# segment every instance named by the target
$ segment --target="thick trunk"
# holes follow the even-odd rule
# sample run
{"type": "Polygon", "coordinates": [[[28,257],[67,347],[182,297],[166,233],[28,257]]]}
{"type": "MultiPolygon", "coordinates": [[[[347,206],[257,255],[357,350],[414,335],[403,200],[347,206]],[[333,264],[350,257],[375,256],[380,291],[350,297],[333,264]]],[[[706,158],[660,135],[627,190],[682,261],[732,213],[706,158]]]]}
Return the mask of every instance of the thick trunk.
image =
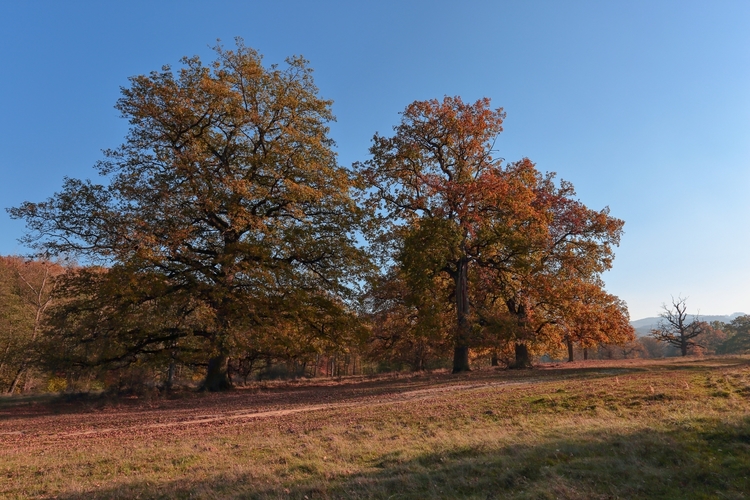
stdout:
{"type": "Polygon", "coordinates": [[[491,366],[495,367],[499,366],[499,362],[498,355],[496,351],[493,351],[491,357],[491,366]]]}
{"type": "Polygon", "coordinates": [[[584,360],[587,360],[588,358],[588,350],[589,349],[585,348],[583,350],[583,356],[584,360]]]}
{"type": "Polygon", "coordinates": [[[683,356],[687,356],[687,352],[688,348],[687,342],[683,339],[682,341],[681,339],[681,346],[680,344],[681,354],[683,356]]]}
{"type": "MultiPolygon", "coordinates": [[[[235,312],[229,294],[214,304],[217,316],[220,320],[218,329],[211,340],[213,349],[212,356],[208,361],[206,376],[199,390],[214,392],[230,389],[233,387],[229,371],[229,353],[226,342],[227,337],[233,328],[233,319],[235,312]]],[[[222,263],[219,273],[222,283],[223,290],[233,290],[234,282],[237,269],[235,265],[222,263]]],[[[236,233],[232,231],[227,231],[223,233],[224,247],[230,247],[238,241],[236,233]]]]}
{"type": "Polygon", "coordinates": [[[531,368],[532,366],[530,354],[527,345],[524,343],[515,343],[515,361],[511,367],[515,369],[524,369],[531,368]]]}
{"type": "Polygon", "coordinates": [[[574,359],[573,342],[569,339],[566,340],[567,345],[568,355],[568,361],[573,363],[574,359]]]}
{"type": "Polygon", "coordinates": [[[200,389],[213,392],[230,389],[232,386],[228,376],[228,365],[229,357],[225,354],[220,354],[209,359],[206,377],[200,389]]]}
{"type": "Polygon", "coordinates": [[[453,373],[465,372],[470,371],[469,360],[469,348],[465,346],[456,346],[454,349],[453,373]]]}
{"type": "Polygon", "coordinates": [[[470,371],[469,360],[469,336],[470,331],[469,316],[468,279],[468,259],[464,258],[459,261],[455,278],[455,296],[457,315],[457,332],[454,352],[453,369],[453,373],[470,371]]]}
{"type": "Polygon", "coordinates": [[[532,367],[531,359],[526,342],[526,340],[530,338],[530,334],[525,304],[513,298],[506,300],[507,309],[515,316],[518,330],[515,342],[515,361],[508,367],[515,369],[524,369],[532,367]]]}

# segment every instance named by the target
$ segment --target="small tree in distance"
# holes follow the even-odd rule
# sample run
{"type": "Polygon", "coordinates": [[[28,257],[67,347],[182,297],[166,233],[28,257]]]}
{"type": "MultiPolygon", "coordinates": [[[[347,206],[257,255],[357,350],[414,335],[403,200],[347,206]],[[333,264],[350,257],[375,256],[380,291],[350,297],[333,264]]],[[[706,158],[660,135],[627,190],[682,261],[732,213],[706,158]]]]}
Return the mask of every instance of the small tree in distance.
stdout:
{"type": "Polygon", "coordinates": [[[664,342],[680,349],[682,356],[686,356],[689,348],[704,346],[693,340],[707,332],[710,327],[707,323],[702,321],[695,315],[689,322],[687,313],[686,298],[678,297],[678,299],[672,298],[672,306],[671,308],[664,304],[663,311],[660,315],[662,319],[657,328],[651,330],[650,335],[660,342],[664,342]]]}

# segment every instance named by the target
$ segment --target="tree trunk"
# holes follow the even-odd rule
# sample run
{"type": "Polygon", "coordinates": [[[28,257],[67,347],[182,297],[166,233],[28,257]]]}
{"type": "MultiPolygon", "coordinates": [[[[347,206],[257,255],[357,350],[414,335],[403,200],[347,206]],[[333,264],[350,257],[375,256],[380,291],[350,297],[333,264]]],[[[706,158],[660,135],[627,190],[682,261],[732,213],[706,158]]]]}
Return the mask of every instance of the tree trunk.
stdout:
{"type": "Polygon", "coordinates": [[[172,360],[169,365],[165,387],[167,391],[171,391],[173,387],[174,380],[176,369],[176,365],[174,360],[172,360]]]}
{"type": "Polygon", "coordinates": [[[499,366],[499,362],[498,355],[496,351],[493,351],[491,355],[491,366],[495,367],[499,366]]]}
{"type": "Polygon", "coordinates": [[[7,393],[12,395],[14,393],[17,386],[23,374],[26,369],[26,364],[24,361],[21,366],[17,372],[13,380],[7,393]]]}
{"type": "Polygon", "coordinates": [[[469,360],[469,335],[470,331],[469,316],[468,281],[468,259],[463,258],[458,262],[457,271],[455,277],[455,297],[458,322],[454,353],[453,366],[453,373],[470,371],[469,360]]]}
{"type": "Polygon", "coordinates": [[[454,349],[454,356],[453,369],[452,373],[466,372],[470,371],[469,362],[469,348],[465,346],[456,346],[454,349]]]}
{"type": "Polygon", "coordinates": [[[588,358],[588,349],[585,347],[584,346],[583,352],[583,356],[584,360],[587,360],[588,358]]]}
{"type": "Polygon", "coordinates": [[[680,347],[682,356],[687,356],[687,352],[688,346],[687,342],[685,339],[681,339],[680,347]]]}
{"type": "Polygon", "coordinates": [[[567,348],[568,352],[568,361],[573,363],[574,359],[573,342],[569,339],[566,339],[567,348]]]}
{"type": "Polygon", "coordinates": [[[515,369],[523,369],[532,367],[530,355],[528,351],[528,347],[525,341],[530,338],[530,335],[526,307],[522,301],[517,301],[516,298],[509,298],[506,302],[509,312],[515,316],[517,326],[517,330],[515,342],[515,361],[508,367],[515,369]]]}
{"type": "Polygon", "coordinates": [[[170,363],[168,368],[167,379],[165,385],[166,391],[171,391],[173,388],[176,371],[177,366],[176,365],[176,359],[177,353],[176,349],[172,349],[170,363]]]}
{"type": "Polygon", "coordinates": [[[511,368],[518,369],[526,369],[532,367],[531,358],[528,349],[527,345],[524,343],[515,343],[515,360],[511,368]]]}
{"type": "Polygon", "coordinates": [[[412,368],[416,371],[419,372],[424,370],[424,358],[423,353],[421,347],[417,349],[417,351],[416,356],[412,364],[412,368]]]}
{"type": "Polygon", "coordinates": [[[200,389],[213,392],[230,389],[232,386],[228,376],[228,367],[229,357],[223,353],[209,359],[206,377],[200,389]]]}

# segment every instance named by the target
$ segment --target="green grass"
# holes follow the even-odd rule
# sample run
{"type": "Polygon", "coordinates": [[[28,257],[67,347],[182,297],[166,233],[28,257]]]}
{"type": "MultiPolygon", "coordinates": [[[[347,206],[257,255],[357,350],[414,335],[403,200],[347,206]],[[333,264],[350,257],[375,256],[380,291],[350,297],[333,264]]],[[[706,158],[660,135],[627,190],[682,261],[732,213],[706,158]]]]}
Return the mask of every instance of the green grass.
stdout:
{"type": "MultiPolygon", "coordinates": [[[[420,388],[441,388],[408,400],[389,397],[387,389],[404,381],[399,379],[383,380],[377,390],[387,395],[344,406],[255,420],[239,420],[138,431],[128,428],[97,435],[73,438],[43,435],[7,437],[0,453],[0,497],[31,498],[478,498],[746,498],[750,488],[750,360],[742,358],[722,358],[684,362],[599,365],[589,369],[548,369],[517,373],[486,371],[453,378],[443,374],[424,379],[420,388]],[[466,382],[471,388],[451,389],[454,383],[466,382]]],[[[24,429],[26,416],[2,415],[3,430],[24,429]]],[[[57,416],[51,411],[34,421],[55,426],[57,416]]],[[[338,387],[310,387],[301,390],[333,394],[338,387]]],[[[85,428],[87,411],[100,411],[95,408],[80,413],[81,428],[85,428]]],[[[207,402],[197,395],[188,401],[200,406],[207,402]]]]}

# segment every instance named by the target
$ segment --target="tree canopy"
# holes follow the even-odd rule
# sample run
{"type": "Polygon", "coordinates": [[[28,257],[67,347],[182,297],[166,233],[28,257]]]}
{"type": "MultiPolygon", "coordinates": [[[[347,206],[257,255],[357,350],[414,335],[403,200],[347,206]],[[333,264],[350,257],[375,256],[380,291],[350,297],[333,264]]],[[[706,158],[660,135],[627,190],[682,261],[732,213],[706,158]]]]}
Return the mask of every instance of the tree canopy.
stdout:
{"type": "Polygon", "coordinates": [[[106,324],[115,327],[122,348],[101,359],[123,359],[140,353],[171,349],[188,337],[209,352],[207,389],[226,387],[226,364],[234,337],[286,320],[277,310],[292,316],[309,313],[308,304],[324,302],[343,315],[352,285],[367,265],[364,254],[355,246],[354,231],[361,210],[350,196],[356,180],[337,163],[327,123],[333,120],[330,101],[319,98],[307,61],[299,57],[289,58],[284,66],[263,67],[261,56],[239,40],[235,51],[216,46],[216,60],[205,66],[197,57],[185,58],[177,72],[166,66],[161,71],[131,78],[116,106],[131,125],[123,145],[107,151],[96,167],[106,183],[66,179],[62,191],[42,203],[28,202],[10,210],[12,217],[24,219],[30,231],[24,242],[52,255],[73,255],[106,265],[108,272],[80,273],[68,278],[68,288],[79,289],[56,325],[60,332],[79,331],[84,324],[89,340],[113,348],[106,324]],[[68,314],[72,309],[92,312],[84,318],[68,314]]]}
{"type": "Polygon", "coordinates": [[[743,315],[735,318],[727,324],[721,325],[721,329],[725,330],[729,336],[719,349],[721,353],[746,353],[750,351],[750,315],[743,315]]]}
{"type": "MultiPolygon", "coordinates": [[[[449,279],[455,319],[453,372],[469,370],[469,351],[475,331],[488,316],[509,315],[515,318],[514,336],[520,365],[528,365],[528,344],[540,336],[545,327],[568,320],[559,303],[572,293],[564,291],[582,282],[597,290],[603,286],[598,276],[612,265],[612,246],[619,244],[623,222],[609,216],[608,209],[593,211],[572,197],[576,195],[570,182],[553,183],[554,175],[541,175],[529,159],[504,164],[493,149],[505,115],[501,108],[492,109],[488,98],[469,105],[456,96],[441,100],[417,101],[406,107],[392,137],[374,136],[370,159],[359,166],[371,189],[370,206],[379,216],[380,232],[373,240],[391,243],[391,256],[414,286],[423,286],[429,281],[435,285],[441,274],[449,279]]],[[[608,313],[622,316],[622,308],[607,308],[608,313]]],[[[578,314],[579,324],[585,316],[578,314]]]]}
{"type": "Polygon", "coordinates": [[[453,352],[453,372],[469,371],[470,349],[515,349],[515,367],[530,366],[531,353],[559,349],[561,345],[625,342],[633,337],[624,303],[604,290],[601,274],[610,268],[624,225],[606,209],[592,210],[576,199],[572,184],[540,172],[529,158],[507,163],[494,148],[506,114],[486,98],[467,104],[459,97],[414,102],[405,108],[392,136],[374,135],[370,159],[346,169],[338,164],[329,130],[332,102],[319,97],[307,60],[293,56],[283,65],[264,66],[261,56],[238,39],[235,50],[215,46],[216,59],[204,65],[198,57],[183,58],[180,66],[133,77],[115,106],[131,124],[124,141],[95,165],[101,181],[65,178],[62,190],[43,202],[27,202],[9,210],[12,217],[25,220],[29,230],[23,242],[45,256],[71,257],[82,264],[58,277],[55,295],[44,307],[47,329],[37,348],[50,369],[60,366],[121,367],[145,362],[168,368],[170,382],[176,363],[205,367],[204,389],[217,390],[231,386],[231,359],[245,376],[260,356],[269,367],[275,354],[304,364],[321,351],[347,353],[369,339],[367,354],[394,365],[422,369],[453,352]]]}

